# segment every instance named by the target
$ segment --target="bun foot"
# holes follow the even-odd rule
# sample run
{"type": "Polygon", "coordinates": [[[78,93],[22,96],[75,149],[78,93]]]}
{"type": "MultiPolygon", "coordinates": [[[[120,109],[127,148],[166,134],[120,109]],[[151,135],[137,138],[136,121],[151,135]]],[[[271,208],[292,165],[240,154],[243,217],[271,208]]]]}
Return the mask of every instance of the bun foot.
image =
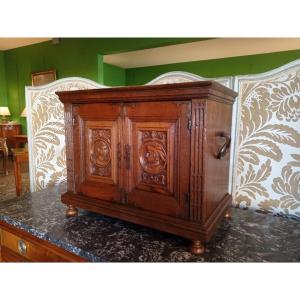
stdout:
{"type": "Polygon", "coordinates": [[[232,215],[231,213],[231,209],[228,209],[225,214],[225,218],[227,219],[231,219],[232,215]]]}
{"type": "Polygon", "coordinates": [[[205,249],[205,248],[202,243],[202,242],[198,240],[194,240],[192,241],[191,252],[194,254],[199,255],[204,253],[205,249]]]}
{"type": "Polygon", "coordinates": [[[78,215],[78,211],[77,208],[72,205],[68,205],[67,211],[66,212],[66,216],[69,217],[74,217],[78,215]]]}

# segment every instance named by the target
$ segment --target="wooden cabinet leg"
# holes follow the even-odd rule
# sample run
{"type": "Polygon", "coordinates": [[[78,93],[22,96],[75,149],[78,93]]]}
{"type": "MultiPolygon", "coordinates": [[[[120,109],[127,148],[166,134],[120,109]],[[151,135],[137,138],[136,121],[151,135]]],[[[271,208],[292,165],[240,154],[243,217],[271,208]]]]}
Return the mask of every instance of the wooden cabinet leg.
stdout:
{"type": "Polygon", "coordinates": [[[8,175],[7,165],[8,159],[8,150],[6,144],[4,144],[3,149],[2,147],[0,151],[2,152],[3,156],[3,165],[4,175],[8,175]]]}
{"type": "Polygon", "coordinates": [[[66,212],[66,216],[69,217],[74,217],[78,215],[78,211],[77,208],[72,205],[68,205],[67,211],[66,212]]]}
{"type": "Polygon", "coordinates": [[[204,253],[205,249],[205,248],[201,241],[199,240],[194,240],[192,241],[191,252],[194,254],[199,255],[204,253]]]}
{"type": "Polygon", "coordinates": [[[3,157],[3,163],[4,175],[8,175],[7,164],[8,157],[4,154],[3,157]]]}
{"type": "Polygon", "coordinates": [[[16,191],[16,195],[19,196],[21,195],[22,184],[21,177],[21,172],[20,165],[16,157],[14,160],[14,169],[15,183],[16,191]]]}
{"type": "Polygon", "coordinates": [[[230,219],[231,219],[232,214],[231,213],[231,208],[228,208],[228,209],[225,214],[225,218],[230,219]]]}

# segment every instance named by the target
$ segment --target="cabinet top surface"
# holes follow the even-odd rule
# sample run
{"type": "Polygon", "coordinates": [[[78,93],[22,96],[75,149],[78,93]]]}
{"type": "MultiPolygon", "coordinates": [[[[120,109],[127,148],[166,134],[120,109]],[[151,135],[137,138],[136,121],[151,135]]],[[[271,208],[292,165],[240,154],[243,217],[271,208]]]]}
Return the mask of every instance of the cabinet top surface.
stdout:
{"type": "Polygon", "coordinates": [[[63,103],[75,103],[108,102],[114,102],[151,101],[155,100],[160,101],[184,101],[194,99],[208,99],[226,102],[233,103],[237,93],[230,89],[214,81],[197,81],[195,82],[191,82],[171,84],[150,85],[138,86],[132,86],[108,88],[70,91],[58,92],[56,93],[63,103]]]}
{"type": "Polygon", "coordinates": [[[243,262],[248,261],[300,261],[299,251],[300,245],[300,222],[283,218],[262,214],[247,210],[233,209],[232,219],[223,221],[212,240],[207,246],[208,252],[201,256],[195,256],[189,252],[189,242],[182,238],[115,219],[80,210],[78,217],[67,219],[65,215],[65,208],[60,199],[61,193],[65,192],[65,186],[59,186],[53,188],[34,193],[29,193],[21,197],[5,201],[0,201],[0,225],[4,223],[9,224],[41,239],[49,242],[70,252],[83,257],[91,261],[121,261],[152,262],[217,261],[243,262]]]}

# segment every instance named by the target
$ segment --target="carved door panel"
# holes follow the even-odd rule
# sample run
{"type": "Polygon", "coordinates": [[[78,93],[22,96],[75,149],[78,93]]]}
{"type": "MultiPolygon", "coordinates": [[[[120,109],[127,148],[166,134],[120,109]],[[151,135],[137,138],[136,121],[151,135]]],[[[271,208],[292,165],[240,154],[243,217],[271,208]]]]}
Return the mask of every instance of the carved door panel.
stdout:
{"type": "Polygon", "coordinates": [[[126,177],[126,186],[127,200],[128,204],[151,211],[181,217],[187,217],[188,211],[188,205],[187,200],[189,188],[190,146],[190,137],[188,129],[188,124],[190,109],[190,104],[186,102],[180,104],[168,102],[160,103],[141,103],[125,106],[125,126],[127,134],[125,147],[126,177]]]}
{"type": "Polygon", "coordinates": [[[80,105],[74,110],[75,117],[74,140],[75,148],[75,174],[77,174],[76,183],[76,192],[91,197],[98,198],[102,200],[121,201],[121,162],[121,142],[120,140],[122,124],[120,117],[121,105],[101,104],[90,104],[88,105],[80,105]]]}

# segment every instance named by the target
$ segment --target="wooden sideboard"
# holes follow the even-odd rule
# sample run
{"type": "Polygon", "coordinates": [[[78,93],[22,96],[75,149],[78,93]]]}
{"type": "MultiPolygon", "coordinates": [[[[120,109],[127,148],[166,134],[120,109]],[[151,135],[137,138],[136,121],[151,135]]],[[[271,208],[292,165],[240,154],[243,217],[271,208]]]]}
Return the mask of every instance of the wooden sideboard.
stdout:
{"type": "Polygon", "coordinates": [[[7,138],[6,142],[8,147],[9,155],[12,155],[11,151],[12,150],[10,149],[15,147],[16,140],[15,139],[15,135],[21,135],[22,131],[22,129],[21,124],[13,124],[7,123],[1,124],[0,122],[0,137],[4,137],[7,138]]]}
{"type": "Polygon", "coordinates": [[[229,156],[232,106],[237,93],[215,82],[208,81],[184,83],[62,92],[57,93],[65,108],[68,191],[62,197],[62,201],[68,205],[67,216],[75,216],[79,207],[182,236],[193,241],[191,249],[193,253],[202,254],[204,250],[203,242],[207,242],[230,207],[232,197],[228,193],[229,156]]]}
{"type": "Polygon", "coordinates": [[[8,224],[4,222],[0,221],[0,261],[3,262],[85,262],[86,260],[76,255],[54,245],[44,240],[42,240],[22,230],[8,224]]]}

